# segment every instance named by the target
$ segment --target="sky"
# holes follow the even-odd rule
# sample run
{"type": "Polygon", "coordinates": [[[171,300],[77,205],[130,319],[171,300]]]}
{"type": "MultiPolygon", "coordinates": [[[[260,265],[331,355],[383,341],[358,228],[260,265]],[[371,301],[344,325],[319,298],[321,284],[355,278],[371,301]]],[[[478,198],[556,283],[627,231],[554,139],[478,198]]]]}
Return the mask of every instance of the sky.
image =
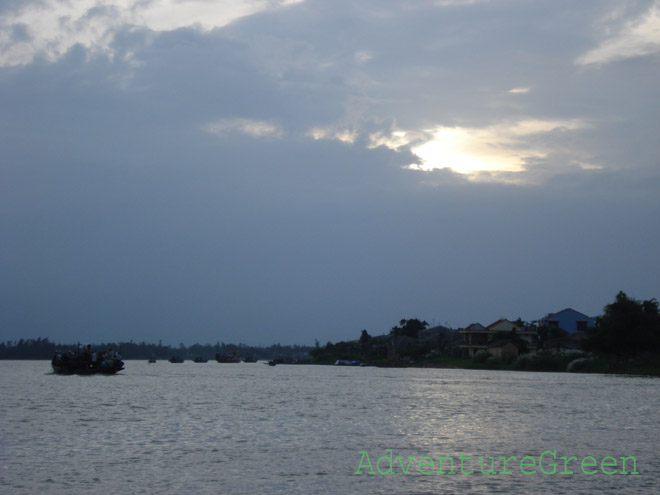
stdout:
{"type": "Polygon", "coordinates": [[[635,299],[660,298],[660,0],[417,0],[77,0],[4,0],[0,12],[0,341],[45,337],[58,342],[159,341],[170,343],[314,344],[358,338],[363,328],[373,335],[384,334],[401,319],[416,318],[456,328],[505,318],[531,321],[568,307],[596,317],[621,289],[635,299]]]}

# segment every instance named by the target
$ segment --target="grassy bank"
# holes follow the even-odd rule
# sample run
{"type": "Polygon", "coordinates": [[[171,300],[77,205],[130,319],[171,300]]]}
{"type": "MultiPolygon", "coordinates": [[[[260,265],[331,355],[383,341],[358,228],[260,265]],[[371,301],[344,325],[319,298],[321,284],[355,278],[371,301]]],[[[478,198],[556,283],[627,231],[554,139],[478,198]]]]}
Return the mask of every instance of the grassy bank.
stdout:
{"type": "MultiPolygon", "coordinates": [[[[572,353],[568,354],[546,354],[524,355],[514,360],[504,361],[492,357],[480,362],[469,359],[463,359],[452,357],[438,357],[431,359],[424,359],[402,366],[424,368],[440,368],[522,371],[618,374],[628,374],[652,376],[660,376],[660,356],[648,355],[631,358],[620,358],[602,355],[590,355],[583,353],[572,353]]],[[[393,366],[391,362],[372,363],[377,366],[393,366]]]]}

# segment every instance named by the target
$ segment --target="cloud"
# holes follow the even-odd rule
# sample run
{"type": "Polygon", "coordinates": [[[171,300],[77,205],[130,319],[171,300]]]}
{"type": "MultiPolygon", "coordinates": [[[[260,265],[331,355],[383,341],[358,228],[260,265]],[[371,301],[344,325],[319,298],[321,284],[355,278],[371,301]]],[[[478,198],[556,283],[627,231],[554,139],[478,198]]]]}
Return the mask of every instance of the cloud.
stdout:
{"type": "Polygon", "coordinates": [[[465,6],[481,3],[489,2],[491,0],[435,0],[433,4],[442,7],[465,6]]]}
{"type": "MultiPolygon", "coordinates": [[[[450,169],[469,178],[483,179],[485,171],[491,180],[501,179],[507,182],[511,182],[511,175],[505,172],[524,172],[529,160],[545,158],[552,152],[553,146],[538,140],[539,136],[559,131],[564,132],[580,130],[586,128],[586,123],[577,119],[560,121],[528,120],[500,123],[481,128],[449,127],[440,125],[429,129],[417,130],[393,130],[390,134],[375,133],[370,136],[370,147],[384,146],[394,149],[408,148],[420,159],[419,163],[412,164],[411,168],[418,170],[450,169]]],[[[518,181],[522,181],[524,177],[518,177],[518,181]]],[[[592,165],[590,169],[597,168],[592,165]]]]}
{"type": "Polygon", "coordinates": [[[602,65],[626,59],[656,54],[660,53],[660,2],[656,2],[644,14],[632,20],[625,21],[620,27],[616,28],[614,33],[607,35],[596,48],[591,49],[576,59],[576,65],[602,65]]]}
{"type": "Polygon", "coordinates": [[[231,119],[223,119],[207,123],[202,126],[203,130],[211,134],[224,135],[234,132],[238,132],[254,138],[280,138],[284,135],[284,131],[275,124],[269,122],[242,118],[235,118],[231,119]]]}
{"type": "Polygon", "coordinates": [[[358,136],[357,129],[325,127],[314,127],[305,134],[315,140],[336,140],[345,143],[353,144],[356,140],[358,136]]]}
{"type": "Polygon", "coordinates": [[[367,62],[373,58],[373,53],[367,50],[361,50],[356,52],[354,56],[357,63],[359,64],[363,64],[367,62]]]}
{"type": "Polygon", "coordinates": [[[4,14],[0,21],[0,67],[29,64],[36,56],[42,56],[51,61],[57,60],[77,43],[92,51],[112,53],[112,43],[115,33],[129,25],[131,29],[144,29],[156,32],[170,31],[185,27],[193,27],[205,31],[225,26],[239,19],[266,10],[300,3],[305,0],[151,0],[146,2],[138,0],[77,0],[73,2],[65,0],[52,0],[45,2],[29,2],[4,14]],[[19,25],[28,26],[29,39],[19,43],[8,34],[19,25]]]}
{"type": "Polygon", "coordinates": [[[530,87],[517,87],[509,90],[508,93],[513,94],[524,94],[528,93],[533,89],[530,87]]]}

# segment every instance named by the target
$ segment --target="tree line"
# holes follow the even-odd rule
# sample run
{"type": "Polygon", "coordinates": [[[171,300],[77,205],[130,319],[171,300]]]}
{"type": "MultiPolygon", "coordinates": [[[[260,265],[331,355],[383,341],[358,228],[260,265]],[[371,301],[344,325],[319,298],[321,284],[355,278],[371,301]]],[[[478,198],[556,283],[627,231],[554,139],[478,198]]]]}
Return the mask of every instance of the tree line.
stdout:
{"type": "MultiPolygon", "coordinates": [[[[96,349],[111,349],[118,350],[124,359],[147,359],[151,357],[158,359],[168,359],[173,356],[178,356],[188,360],[198,356],[208,359],[214,359],[216,353],[225,354],[238,351],[242,356],[255,356],[259,359],[291,358],[296,360],[305,359],[312,347],[299,345],[283,345],[279,343],[267,346],[252,346],[244,344],[228,344],[220,341],[215,344],[195,344],[187,346],[182,343],[177,346],[164,345],[160,340],[158,344],[143,342],[137,343],[132,342],[108,342],[91,345],[96,349]]],[[[17,341],[9,341],[0,343],[0,359],[51,359],[56,351],[76,351],[82,344],[65,344],[52,342],[47,338],[39,337],[35,339],[21,339],[17,341]]]]}
{"type": "MultiPolygon", "coordinates": [[[[173,356],[179,356],[189,360],[195,357],[213,359],[216,353],[224,354],[237,351],[243,356],[256,356],[260,359],[292,358],[298,361],[309,361],[321,364],[332,363],[336,360],[359,360],[363,362],[386,363],[404,353],[413,360],[427,357],[456,356],[460,338],[457,331],[440,327],[433,340],[424,342],[418,340],[419,333],[428,328],[428,322],[415,318],[402,320],[385,335],[371,337],[366,330],[362,330],[358,339],[354,341],[329,342],[323,347],[317,341],[315,346],[287,345],[253,346],[220,342],[187,346],[182,343],[177,346],[140,342],[111,342],[97,344],[94,348],[119,350],[124,359],[167,359],[173,356]]],[[[660,360],[660,310],[658,301],[654,299],[640,301],[619,292],[612,303],[606,305],[602,315],[597,317],[594,327],[587,329],[586,336],[581,342],[581,347],[584,351],[619,359],[627,359],[643,356],[655,356],[655,360],[660,360]]],[[[75,351],[80,344],[61,344],[40,337],[35,339],[24,339],[0,343],[0,359],[50,359],[56,350],[65,351],[75,351]]]]}

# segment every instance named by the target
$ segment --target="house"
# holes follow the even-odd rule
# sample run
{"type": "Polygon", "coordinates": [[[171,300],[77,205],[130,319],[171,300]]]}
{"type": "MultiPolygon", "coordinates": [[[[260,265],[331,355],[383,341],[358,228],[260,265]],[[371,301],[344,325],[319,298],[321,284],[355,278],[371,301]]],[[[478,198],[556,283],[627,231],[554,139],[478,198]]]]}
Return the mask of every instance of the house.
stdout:
{"type": "Polygon", "coordinates": [[[537,347],[537,334],[535,330],[531,330],[522,325],[512,322],[507,319],[502,318],[486,327],[493,332],[500,332],[513,333],[523,341],[524,341],[528,349],[534,351],[537,347]]]}
{"type": "Polygon", "coordinates": [[[486,327],[478,323],[474,323],[465,328],[459,330],[459,334],[463,337],[460,347],[464,358],[472,358],[479,350],[489,350],[489,346],[496,341],[503,340],[507,342],[512,342],[516,350],[516,356],[519,351],[520,345],[520,341],[523,341],[528,350],[534,351],[537,347],[537,339],[536,332],[528,329],[505,318],[501,318],[486,327]]]}
{"type": "Polygon", "coordinates": [[[539,321],[539,326],[543,328],[560,328],[569,333],[570,334],[584,334],[587,328],[593,327],[595,323],[595,319],[577,311],[571,308],[567,308],[556,313],[549,314],[539,321]]]}
{"type": "Polygon", "coordinates": [[[519,353],[519,349],[514,343],[509,340],[497,340],[489,345],[486,350],[494,357],[498,359],[503,360],[514,359],[518,357],[519,353]]]}
{"type": "Polygon", "coordinates": [[[472,358],[480,350],[486,350],[492,333],[484,326],[478,323],[473,323],[465,328],[459,329],[459,333],[463,338],[460,347],[465,358],[472,358]]]}
{"type": "Polygon", "coordinates": [[[501,318],[495,322],[490,324],[486,328],[494,332],[510,332],[515,330],[517,332],[523,331],[524,327],[508,320],[509,319],[501,318]]]}

